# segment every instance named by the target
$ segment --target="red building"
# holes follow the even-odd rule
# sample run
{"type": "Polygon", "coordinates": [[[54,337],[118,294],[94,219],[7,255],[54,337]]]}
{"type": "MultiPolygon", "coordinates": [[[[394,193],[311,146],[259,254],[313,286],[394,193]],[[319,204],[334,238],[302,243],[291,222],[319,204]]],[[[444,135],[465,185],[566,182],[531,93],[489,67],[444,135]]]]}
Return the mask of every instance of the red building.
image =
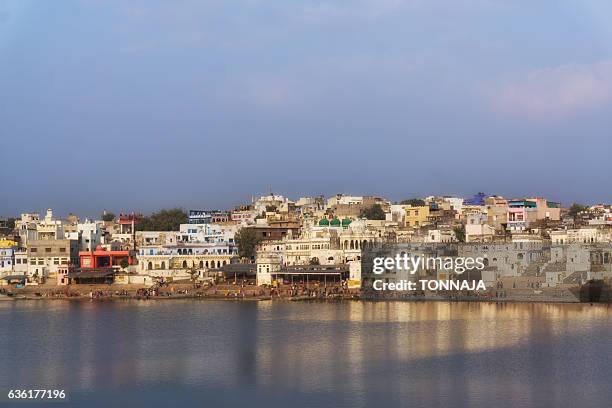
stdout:
{"type": "Polygon", "coordinates": [[[129,234],[134,233],[135,227],[138,224],[141,217],[139,214],[132,213],[130,214],[120,214],[118,221],[120,228],[120,233],[125,234],[129,234]]]}
{"type": "Polygon", "coordinates": [[[83,269],[106,268],[112,268],[114,267],[119,268],[123,259],[127,259],[128,265],[133,265],[133,257],[131,251],[120,251],[116,250],[112,251],[106,251],[99,246],[93,251],[79,251],[80,263],[80,268],[83,269]]]}

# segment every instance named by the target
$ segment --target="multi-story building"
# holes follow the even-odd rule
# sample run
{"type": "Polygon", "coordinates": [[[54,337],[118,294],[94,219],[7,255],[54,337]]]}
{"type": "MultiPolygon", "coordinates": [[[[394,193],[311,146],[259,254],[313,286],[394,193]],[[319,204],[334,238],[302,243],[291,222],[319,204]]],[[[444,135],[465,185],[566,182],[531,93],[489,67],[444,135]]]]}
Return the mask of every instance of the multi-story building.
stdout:
{"type": "MultiPolygon", "coordinates": [[[[365,221],[356,221],[350,222],[344,225],[339,221],[331,225],[315,226],[311,224],[304,227],[300,236],[286,238],[279,240],[262,242],[258,247],[257,256],[258,272],[268,273],[268,267],[271,273],[276,270],[274,265],[278,264],[282,267],[305,265],[321,265],[325,266],[338,265],[349,265],[353,263],[360,263],[363,251],[369,249],[373,244],[383,240],[383,230],[370,227],[365,221]]],[[[360,285],[360,269],[353,266],[353,271],[351,279],[355,285],[360,285]],[[358,269],[359,273],[355,273],[358,269]]]]}
{"type": "Polygon", "coordinates": [[[405,215],[405,227],[420,227],[428,224],[430,215],[430,208],[428,205],[422,206],[411,206],[409,205],[404,207],[405,215]]]}
{"type": "Polygon", "coordinates": [[[230,264],[237,256],[237,248],[226,245],[212,244],[195,244],[191,245],[172,245],[141,247],[138,252],[138,273],[158,277],[188,277],[193,271],[204,272],[213,269],[218,269],[230,264]]]}
{"type": "Polygon", "coordinates": [[[63,224],[61,220],[54,218],[52,209],[47,209],[44,219],[40,220],[37,224],[36,231],[37,229],[36,238],[38,240],[56,240],[65,238],[65,232],[63,224]]]}
{"type": "Polygon", "coordinates": [[[188,224],[202,224],[219,223],[223,223],[227,222],[231,219],[231,215],[229,211],[211,210],[190,210],[189,213],[188,224]]]}
{"type": "Polygon", "coordinates": [[[72,266],[79,265],[78,256],[78,241],[66,239],[44,239],[42,240],[33,240],[28,243],[27,250],[28,260],[29,264],[27,273],[30,277],[38,279],[56,279],[57,274],[60,269],[65,270],[72,266]]]}
{"type": "MultiPolygon", "coordinates": [[[[137,247],[145,246],[162,245],[174,245],[179,241],[180,231],[137,231],[135,235],[136,243],[137,247]]],[[[115,239],[115,235],[113,234],[111,239],[115,239]]]]}
{"type": "Polygon", "coordinates": [[[26,275],[28,271],[28,259],[27,250],[24,248],[18,248],[14,250],[14,263],[13,270],[14,274],[21,275],[26,275]]]}
{"type": "Polygon", "coordinates": [[[22,213],[20,219],[15,221],[15,228],[18,232],[20,240],[20,245],[27,245],[28,241],[37,239],[37,225],[40,220],[39,214],[31,213],[22,213]]]}
{"type": "Polygon", "coordinates": [[[134,213],[128,214],[120,214],[117,223],[119,227],[118,233],[120,234],[133,235],[136,229],[136,226],[139,222],[142,216],[133,212],[134,213]]]}
{"type": "Polygon", "coordinates": [[[485,203],[487,218],[487,224],[498,230],[505,230],[508,220],[508,201],[502,197],[496,196],[492,196],[485,199],[485,203]]]}
{"type": "Polygon", "coordinates": [[[0,239],[0,276],[6,275],[11,273],[14,271],[15,255],[14,253],[18,246],[15,241],[9,240],[0,239]]]}
{"type": "Polygon", "coordinates": [[[80,250],[85,251],[91,251],[104,242],[104,236],[101,222],[90,222],[86,220],[86,223],[77,223],[77,236],[79,243],[80,250]]]}
{"type": "Polygon", "coordinates": [[[537,220],[538,211],[536,202],[522,199],[524,200],[512,200],[508,202],[508,214],[507,229],[514,231],[519,231],[527,229],[531,224],[537,220]]]}
{"type": "Polygon", "coordinates": [[[611,242],[612,238],[610,229],[596,228],[593,227],[589,228],[579,228],[558,230],[550,231],[549,234],[552,243],[556,245],[572,244],[577,243],[590,243],[611,242]]]}
{"type": "Polygon", "coordinates": [[[561,212],[560,204],[555,202],[550,202],[543,198],[531,198],[527,199],[517,199],[508,201],[508,214],[507,229],[514,231],[519,231],[527,229],[535,222],[541,220],[549,220],[556,221],[560,220],[561,212]]]}
{"type": "Polygon", "coordinates": [[[280,209],[283,207],[287,207],[287,205],[290,201],[289,199],[281,195],[277,195],[270,193],[269,195],[260,197],[256,200],[254,200],[252,205],[256,213],[256,214],[260,214],[265,213],[271,209],[280,209]]]}
{"type": "Polygon", "coordinates": [[[257,214],[255,210],[249,209],[237,209],[232,211],[230,216],[231,220],[239,224],[252,224],[255,222],[255,218],[257,214]]]}
{"type": "Polygon", "coordinates": [[[212,224],[206,223],[204,224],[181,224],[179,233],[177,235],[177,242],[190,243],[226,243],[233,244],[235,235],[238,230],[241,226],[237,224],[212,224]]]}

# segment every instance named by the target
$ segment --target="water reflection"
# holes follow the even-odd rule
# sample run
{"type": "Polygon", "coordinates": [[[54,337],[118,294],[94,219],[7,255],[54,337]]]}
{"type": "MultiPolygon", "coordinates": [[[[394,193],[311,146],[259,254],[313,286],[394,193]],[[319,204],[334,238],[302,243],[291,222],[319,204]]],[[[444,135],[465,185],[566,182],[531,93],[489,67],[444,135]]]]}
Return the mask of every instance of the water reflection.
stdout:
{"type": "Polygon", "coordinates": [[[612,393],[606,383],[612,371],[606,360],[612,356],[612,311],[605,305],[451,303],[357,302],[338,303],[166,301],[86,302],[34,301],[0,303],[0,348],[5,351],[0,376],[7,387],[45,387],[69,389],[76,400],[110,401],[114,398],[146,395],[150,403],[159,403],[178,388],[189,403],[214,392],[218,402],[228,405],[286,405],[287,401],[299,406],[315,403],[330,406],[406,405],[407,400],[418,406],[539,406],[543,405],[566,406],[605,406],[612,393]]]}

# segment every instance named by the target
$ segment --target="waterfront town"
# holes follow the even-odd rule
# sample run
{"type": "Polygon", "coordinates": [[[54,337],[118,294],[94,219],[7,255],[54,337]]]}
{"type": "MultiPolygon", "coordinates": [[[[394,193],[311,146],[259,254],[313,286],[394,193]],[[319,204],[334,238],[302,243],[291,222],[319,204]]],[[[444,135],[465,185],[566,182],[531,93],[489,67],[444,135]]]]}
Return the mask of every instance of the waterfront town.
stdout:
{"type": "Polygon", "coordinates": [[[539,197],[508,198],[480,193],[469,198],[442,196],[432,196],[392,202],[382,197],[337,195],[329,197],[304,197],[294,200],[271,192],[230,210],[190,209],[169,209],[146,215],[130,211],[116,214],[105,210],[97,220],[80,218],[72,213],[61,219],[49,208],[44,214],[24,213],[17,217],[0,217],[0,294],[4,299],[33,298],[180,298],[189,297],[241,299],[322,299],[339,298],[362,299],[452,299],[503,301],[552,301],[557,302],[610,301],[609,283],[612,278],[612,205],[564,205],[539,197]],[[447,271],[434,265],[422,268],[409,278],[392,269],[375,276],[371,267],[371,255],[380,251],[395,252],[414,256],[477,257],[483,259],[484,269],[462,274],[447,271]],[[376,278],[390,284],[406,279],[434,279],[482,281],[486,289],[446,293],[377,293],[371,289],[376,278]]]}

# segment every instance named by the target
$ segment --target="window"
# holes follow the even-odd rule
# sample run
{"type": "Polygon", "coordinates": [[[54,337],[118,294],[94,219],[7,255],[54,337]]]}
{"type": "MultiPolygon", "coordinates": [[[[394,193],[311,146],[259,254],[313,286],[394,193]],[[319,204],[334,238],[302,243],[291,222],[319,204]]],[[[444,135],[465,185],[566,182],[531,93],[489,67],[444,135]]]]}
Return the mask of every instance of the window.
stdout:
{"type": "Polygon", "coordinates": [[[65,253],[66,252],[66,248],[64,247],[60,248],[59,250],[61,253],[65,253]]]}
{"type": "Polygon", "coordinates": [[[48,253],[52,252],[51,251],[51,248],[47,247],[46,249],[45,247],[45,252],[48,253]]]}
{"type": "Polygon", "coordinates": [[[33,253],[36,253],[37,252],[37,248],[32,248],[29,250],[33,253]]]}

